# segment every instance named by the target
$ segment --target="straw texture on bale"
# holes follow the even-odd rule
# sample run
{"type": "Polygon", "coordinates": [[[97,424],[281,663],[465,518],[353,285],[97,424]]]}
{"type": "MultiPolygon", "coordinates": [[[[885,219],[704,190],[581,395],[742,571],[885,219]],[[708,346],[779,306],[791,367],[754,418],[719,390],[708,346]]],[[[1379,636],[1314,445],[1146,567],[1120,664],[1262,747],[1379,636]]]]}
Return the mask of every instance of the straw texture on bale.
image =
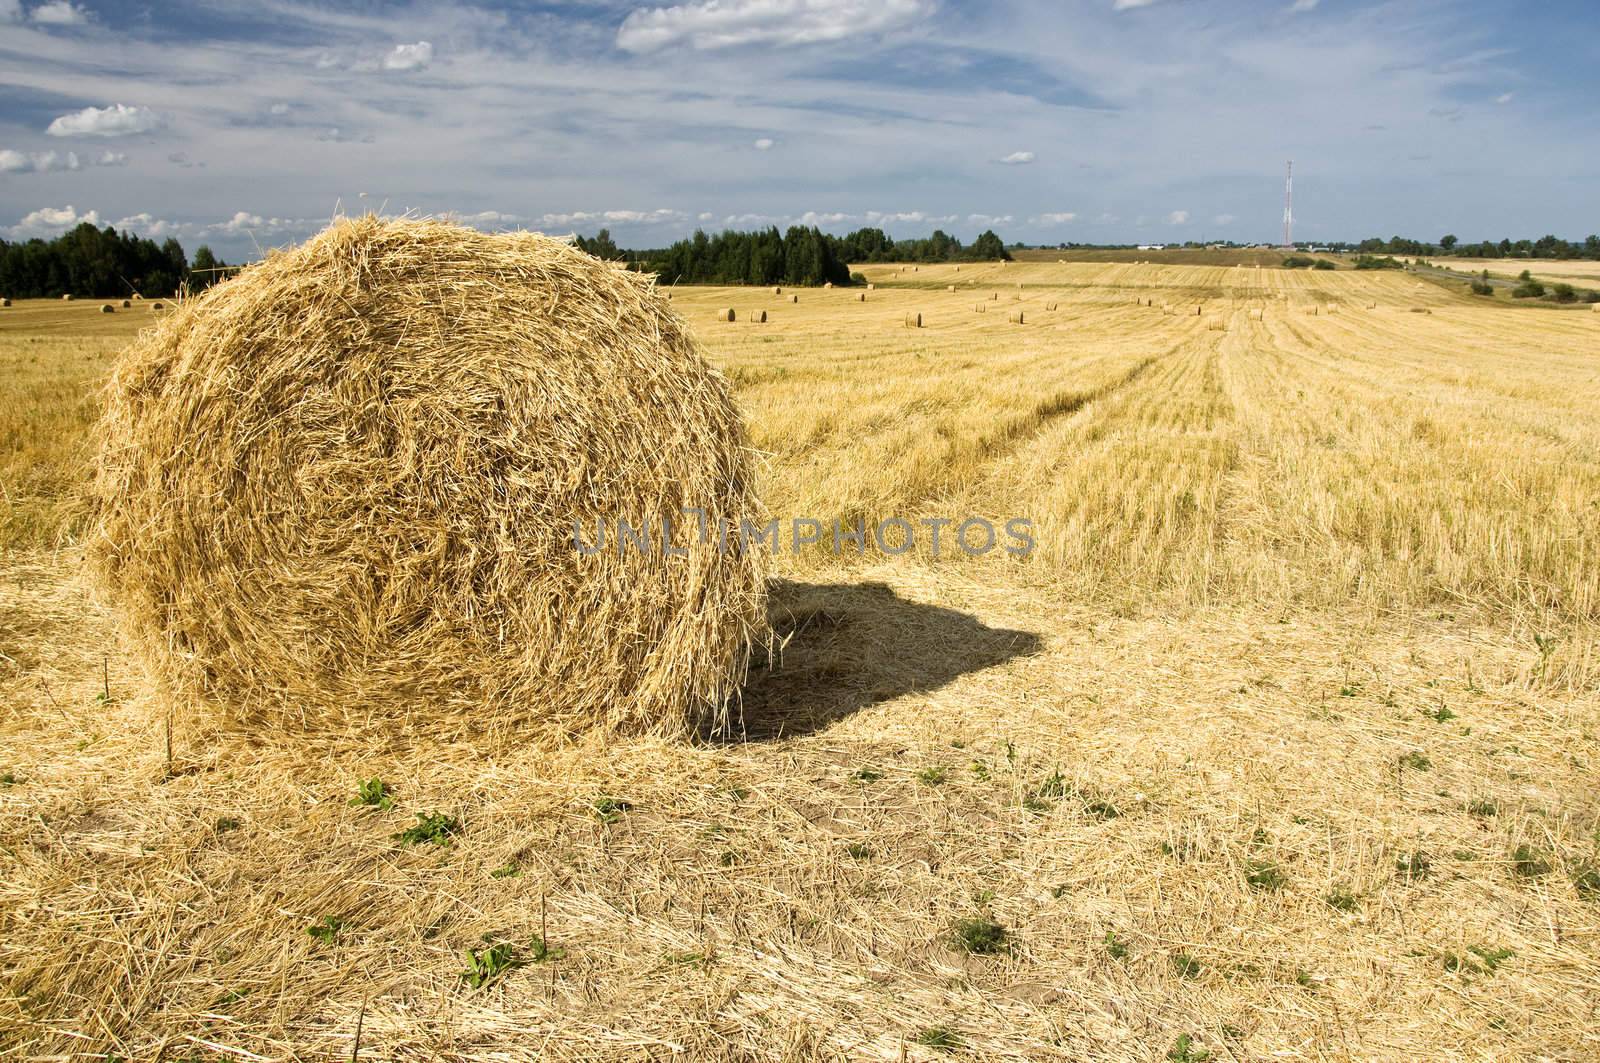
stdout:
{"type": "Polygon", "coordinates": [[[115,308],[110,304],[102,304],[99,309],[100,312],[104,314],[110,314],[115,312],[115,308]]]}
{"type": "Polygon", "coordinates": [[[736,311],[732,308],[723,308],[718,310],[717,315],[717,320],[725,322],[731,322],[736,321],[736,311]]]}
{"type": "Polygon", "coordinates": [[[1048,311],[1055,311],[1058,307],[1057,303],[1052,301],[1046,303],[1045,308],[1048,311]]]}
{"type": "Polygon", "coordinates": [[[796,304],[799,302],[799,295],[792,295],[789,297],[791,303],[796,304]]]}
{"type": "Polygon", "coordinates": [[[116,608],[130,647],[162,687],[185,702],[199,699],[258,732],[369,734],[387,738],[560,738],[590,729],[671,734],[703,721],[722,725],[764,615],[765,562],[758,550],[718,551],[718,536],[760,516],[742,422],[726,385],[650,281],[536,233],[485,234],[440,222],[367,218],[338,222],[303,246],[270,256],[179,307],[122,354],[108,387],[92,501],[96,516],[86,549],[102,593],[116,608]],[[649,527],[656,548],[618,549],[614,521],[649,527]],[[662,520],[674,520],[673,554],[660,548],[662,520]],[[606,521],[605,549],[581,553],[574,532],[593,548],[606,521]],[[704,537],[686,506],[709,514],[704,537]]]}
{"type": "Polygon", "coordinates": [[[981,302],[975,304],[975,312],[980,313],[985,313],[987,309],[987,303],[981,302]]]}
{"type": "Polygon", "coordinates": [[[782,294],[783,290],[781,286],[774,286],[772,290],[772,294],[782,294]]]}
{"type": "Polygon", "coordinates": [[[923,323],[921,313],[913,313],[905,315],[905,323],[906,327],[921,328],[923,323]]]}
{"type": "Polygon", "coordinates": [[[1020,311],[1015,311],[1010,313],[1008,319],[1010,323],[1020,324],[1024,324],[1024,312],[1020,311]]]}
{"type": "Polygon", "coordinates": [[[753,316],[753,320],[758,323],[766,323],[768,319],[767,311],[763,310],[759,310],[753,316]]]}
{"type": "Polygon", "coordinates": [[[867,297],[865,292],[857,294],[857,300],[861,302],[865,302],[867,297]]]}
{"type": "Polygon", "coordinates": [[[957,290],[956,285],[952,284],[947,286],[947,292],[954,292],[957,290]]]}

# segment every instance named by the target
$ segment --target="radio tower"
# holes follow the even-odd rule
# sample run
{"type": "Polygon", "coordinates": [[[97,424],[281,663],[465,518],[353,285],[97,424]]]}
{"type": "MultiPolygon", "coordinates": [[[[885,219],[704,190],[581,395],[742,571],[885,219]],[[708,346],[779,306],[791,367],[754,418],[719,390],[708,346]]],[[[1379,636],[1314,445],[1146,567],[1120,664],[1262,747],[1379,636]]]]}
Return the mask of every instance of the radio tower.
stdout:
{"type": "Polygon", "coordinates": [[[1283,250],[1288,251],[1293,251],[1292,232],[1293,219],[1292,204],[1292,159],[1287,163],[1283,223],[1284,227],[1283,250]]]}

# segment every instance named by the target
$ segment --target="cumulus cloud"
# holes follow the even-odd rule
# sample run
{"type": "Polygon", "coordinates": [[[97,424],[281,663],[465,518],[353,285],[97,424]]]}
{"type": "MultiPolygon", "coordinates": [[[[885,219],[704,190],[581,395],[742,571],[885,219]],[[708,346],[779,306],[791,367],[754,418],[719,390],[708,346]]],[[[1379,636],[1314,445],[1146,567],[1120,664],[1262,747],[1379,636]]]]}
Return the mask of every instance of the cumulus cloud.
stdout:
{"type": "Polygon", "coordinates": [[[1189,220],[1189,212],[1185,210],[1175,210],[1168,214],[1166,220],[1169,225],[1177,226],[1187,224],[1189,220]]]}
{"type": "Polygon", "coordinates": [[[710,212],[700,212],[697,217],[697,220],[701,222],[708,222],[714,219],[714,215],[710,212]]]}
{"type": "Polygon", "coordinates": [[[1049,225],[1066,224],[1075,221],[1077,217],[1076,212],[1051,212],[1038,215],[1030,220],[1032,224],[1049,225]]]}
{"type": "Polygon", "coordinates": [[[750,44],[795,45],[831,41],[883,32],[906,24],[932,11],[932,0],[699,0],[674,6],[635,9],[623,20],[615,40],[621,50],[642,54],[684,44],[696,49],[716,49],[750,44]]]}
{"type": "Polygon", "coordinates": [[[522,220],[519,215],[492,210],[487,210],[466,215],[458,212],[446,212],[443,217],[458,224],[475,227],[496,226],[504,226],[516,224],[522,220]]]}
{"type": "Polygon", "coordinates": [[[1320,0],[1295,0],[1287,10],[1291,13],[1305,13],[1313,10],[1318,7],[1320,0]]]}
{"type": "Polygon", "coordinates": [[[82,25],[87,23],[89,19],[87,12],[67,0],[50,0],[48,2],[35,7],[30,14],[30,18],[37,23],[47,25],[82,25]]]}
{"type": "Polygon", "coordinates": [[[996,225],[1006,225],[1012,223],[1015,218],[1011,215],[1003,215],[999,216],[979,213],[973,213],[968,215],[966,220],[969,225],[990,227],[996,225]]]}
{"type": "Polygon", "coordinates": [[[399,44],[381,60],[383,69],[394,71],[411,71],[426,68],[432,60],[433,46],[428,41],[420,41],[413,44],[399,44]]]}
{"type": "Polygon", "coordinates": [[[100,222],[98,212],[91,210],[81,214],[71,204],[61,208],[44,207],[31,212],[23,217],[18,224],[9,230],[12,235],[18,238],[59,234],[80,224],[85,223],[98,226],[100,222]]]}
{"type": "Polygon", "coordinates": [[[644,211],[625,209],[616,209],[596,211],[554,212],[544,214],[533,220],[544,227],[569,226],[600,223],[623,224],[676,223],[686,222],[689,216],[680,210],[661,208],[651,211],[644,211]]]}
{"type": "Polygon", "coordinates": [[[1113,6],[1113,10],[1120,11],[1141,8],[1149,6],[1157,2],[1157,0],[1115,0],[1113,6]]]}
{"type": "Polygon", "coordinates": [[[48,135],[60,137],[75,136],[92,136],[111,137],[149,132],[161,127],[164,121],[154,110],[140,106],[129,106],[118,103],[105,108],[87,107],[80,111],[57,117],[46,130],[48,135]]]}
{"type": "Polygon", "coordinates": [[[753,142],[756,150],[761,151],[765,151],[769,150],[775,145],[775,141],[771,138],[767,137],[762,137],[753,142]]]}
{"type": "Polygon", "coordinates": [[[88,166],[100,166],[109,167],[125,165],[128,160],[126,154],[108,151],[84,158],[71,151],[22,152],[7,149],[0,151],[0,173],[38,173],[60,171],[76,171],[88,166]]]}
{"type": "Polygon", "coordinates": [[[1008,165],[1021,165],[1030,164],[1035,161],[1035,154],[1031,151],[1017,151],[1011,153],[996,160],[1000,163],[1008,165]]]}

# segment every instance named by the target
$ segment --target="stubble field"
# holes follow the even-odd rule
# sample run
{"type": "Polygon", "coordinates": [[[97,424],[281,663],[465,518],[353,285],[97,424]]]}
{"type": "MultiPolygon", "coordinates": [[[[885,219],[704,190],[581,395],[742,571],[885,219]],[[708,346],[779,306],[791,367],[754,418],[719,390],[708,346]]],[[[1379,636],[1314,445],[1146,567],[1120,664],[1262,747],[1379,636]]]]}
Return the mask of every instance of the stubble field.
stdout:
{"type": "Polygon", "coordinates": [[[677,289],[672,299],[733,383],[765,462],[762,496],[780,519],[1029,518],[1038,544],[1030,558],[833,553],[830,545],[780,557],[772,613],[785,642],[745,690],[743,740],[543,747],[487,758],[466,746],[389,751],[232,733],[188,717],[172,719],[118,651],[110,622],[79,587],[74,539],[95,386],[148,311],[31,303],[0,311],[0,1048],[13,1058],[719,1059],[1588,1058],[1600,1051],[1600,702],[1600,314],[1487,306],[1400,274],[1036,261],[1019,264],[864,268],[875,290],[677,289]],[[435,811],[460,822],[448,846],[404,846],[393,835],[435,811]],[[482,989],[462,981],[470,959],[502,944],[514,963],[482,989]],[[393,808],[351,805],[362,779],[388,783],[393,808]]]}

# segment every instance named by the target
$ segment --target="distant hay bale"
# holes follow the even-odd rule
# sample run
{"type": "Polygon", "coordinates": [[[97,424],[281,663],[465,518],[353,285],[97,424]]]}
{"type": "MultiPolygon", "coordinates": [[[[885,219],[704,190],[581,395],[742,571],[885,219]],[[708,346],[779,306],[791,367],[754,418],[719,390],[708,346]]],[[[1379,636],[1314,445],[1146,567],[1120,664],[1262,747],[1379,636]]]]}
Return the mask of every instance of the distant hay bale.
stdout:
{"type": "Polygon", "coordinates": [[[1203,306],[1198,306],[1198,304],[1195,308],[1195,312],[1196,316],[1202,316],[1204,311],[1203,306]]]}
{"type": "Polygon", "coordinates": [[[790,295],[790,303],[799,303],[799,295],[790,295]]]}
{"type": "Polygon", "coordinates": [[[132,303],[130,299],[125,299],[121,301],[121,306],[124,308],[131,308],[132,303]]]}
{"type": "Polygon", "coordinates": [[[158,311],[164,309],[163,303],[159,301],[154,301],[150,303],[149,308],[152,311],[158,311]]]}
{"type": "Polygon", "coordinates": [[[1315,306],[1311,306],[1306,309],[1306,313],[1311,316],[1318,316],[1319,312],[1319,308],[1315,306]]]}
{"type": "Polygon", "coordinates": [[[1023,284],[1019,281],[1016,285],[1017,289],[1020,290],[1023,288],[1023,284]]]}
{"type": "Polygon", "coordinates": [[[70,293],[65,293],[61,296],[61,300],[66,301],[71,301],[74,299],[74,295],[70,293]]]}
{"type": "Polygon", "coordinates": [[[1330,304],[1326,306],[1325,311],[1328,314],[1336,314],[1339,308],[1337,304],[1330,304]]]}
{"type": "Polygon", "coordinates": [[[1422,314],[1432,314],[1432,310],[1428,308],[1416,307],[1410,308],[1410,312],[1422,314]]]}
{"type": "Polygon", "coordinates": [[[1015,324],[1024,324],[1024,312],[1019,310],[1011,312],[1008,316],[1008,322],[1015,324]]]}
{"type": "Polygon", "coordinates": [[[921,328],[923,324],[922,315],[919,313],[906,314],[904,321],[906,327],[917,328],[921,328]]]}
{"type": "Polygon", "coordinates": [[[13,304],[10,298],[0,298],[0,307],[9,307],[13,304]]]}
{"type": "Polygon", "coordinates": [[[1055,311],[1059,305],[1056,302],[1047,302],[1044,308],[1048,311],[1055,311]]]}
{"type": "Polygon", "coordinates": [[[104,314],[110,314],[115,312],[115,309],[110,303],[100,305],[99,311],[104,314]]]}
{"type": "Polygon", "coordinates": [[[862,302],[867,301],[867,297],[865,292],[857,294],[857,301],[862,302]]]}
{"type": "Polygon", "coordinates": [[[772,289],[772,294],[782,294],[783,290],[781,286],[774,286],[772,289]]]}
{"type": "Polygon", "coordinates": [[[1261,320],[1264,318],[1264,312],[1260,309],[1251,309],[1248,313],[1250,319],[1261,320]]]}
{"type": "Polygon", "coordinates": [[[736,321],[736,311],[732,308],[722,308],[717,311],[717,320],[724,322],[732,322],[736,321]]]}
{"type": "Polygon", "coordinates": [[[871,291],[875,290],[875,283],[867,283],[867,290],[871,291]]]}
{"type": "Polygon", "coordinates": [[[143,300],[144,297],[139,292],[134,292],[131,297],[134,300],[143,300]]]}
{"type": "Polygon", "coordinates": [[[1366,309],[1372,310],[1377,308],[1377,302],[1367,302],[1366,309]]]}
{"type": "Polygon", "coordinates": [[[129,647],[168,697],[202,702],[256,732],[433,741],[566,740],[585,730],[680,735],[700,721],[722,725],[764,618],[765,557],[760,550],[719,550],[719,535],[760,520],[748,440],[727,385],[648,277],[614,268],[556,239],[529,233],[487,234],[438,222],[369,217],[339,222],[298,248],[273,254],[179,306],[123,352],[108,385],[86,547],[101,592],[117,610],[129,647]],[[618,541],[618,521],[647,531],[633,549],[618,541]],[[704,536],[686,506],[710,515],[704,536]]]}
{"type": "Polygon", "coordinates": [[[1207,327],[1208,331],[1226,331],[1226,324],[1223,319],[1216,317],[1212,317],[1207,320],[1207,327]]]}
{"type": "Polygon", "coordinates": [[[975,304],[975,312],[980,313],[986,313],[987,309],[987,302],[980,302],[975,304]]]}
{"type": "Polygon", "coordinates": [[[753,317],[753,321],[757,323],[766,323],[768,319],[767,311],[763,310],[759,310],[754,313],[753,317]]]}
{"type": "Polygon", "coordinates": [[[988,297],[992,301],[998,301],[998,292],[994,292],[988,297]]]}

